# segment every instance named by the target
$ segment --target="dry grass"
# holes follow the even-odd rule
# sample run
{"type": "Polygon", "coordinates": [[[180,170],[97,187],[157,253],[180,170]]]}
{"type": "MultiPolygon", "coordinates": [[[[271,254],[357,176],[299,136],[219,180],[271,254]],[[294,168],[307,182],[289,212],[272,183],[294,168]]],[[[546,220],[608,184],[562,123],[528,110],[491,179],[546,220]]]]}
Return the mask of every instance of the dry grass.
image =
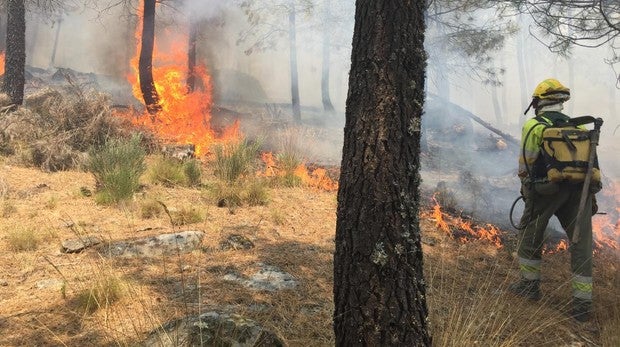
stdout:
{"type": "Polygon", "coordinates": [[[164,212],[163,206],[156,200],[150,199],[139,202],[139,211],[140,217],[144,219],[148,219],[158,217],[164,212]]]}
{"type": "Polygon", "coordinates": [[[205,217],[205,213],[199,209],[194,207],[190,207],[184,206],[177,210],[169,211],[171,220],[171,224],[174,226],[180,226],[199,223],[204,221],[205,217]]]}
{"type": "MultiPolygon", "coordinates": [[[[16,208],[10,217],[0,219],[0,249],[9,250],[9,231],[19,226],[25,230],[41,230],[42,226],[56,234],[38,232],[42,240],[35,251],[0,252],[0,278],[8,283],[0,288],[2,325],[1,346],[35,345],[97,346],[102,345],[139,345],[149,331],[173,319],[211,310],[225,310],[254,320],[279,334],[289,346],[330,346],[334,344],[331,319],[332,311],[333,259],[336,201],[335,194],[311,189],[278,187],[269,189],[269,205],[239,206],[232,215],[227,208],[216,208],[200,189],[184,187],[147,186],[134,207],[98,206],[93,197],[79,195],[80,187],[94,187],[94,178],[89,173],[70,171],[52,174],[26,168],[4,165],[0,171],[9,189],[4,199],[16,208]],[[94,234],[106,241],[127,240],[183,230],[183,226],[172,226],[166,213],[154,213],[143,219],[142,206],[154,205],[161,201],[170,211],[192,208],[203,211],[203,221],[191,226],[207,233],[201,248],[189,253],[151,258],[103,258],[93,249],[77,254],[58,253],[60,241],[81,235],[94,234]],[[275,266],[293,275],[300,285],[294,290],[271,292],[254,291],[222,278],[231,271],[248,277],[259,269],[259,263],[275,266]],[[225,251],[219,249],[219,242],[232,233],[248,237],[257,247],[249,250],[225,251]],[[39,288],[37,284],[45,280],[57,280],[66,284],[63,288],[39,288]],[[51,198],[56,200],[54,209],[45,208],[51,198]],[[41,183],[46,183],[46,190],[34,189],[41,183]],[[70,220],[80,227],[64,227],[70,220]]],[[[585,345],[616,346],[618,314],[608,309],[619,306],[616,259],[597,254],[595,320],[589,325],[579,325],[569,320],[563,311],[570,295],[568,253],[545,256],[544,300],[536,304],[505,295],[505,285],[516,278],[516,264],[507,250],[482,242],[474,242],[464,245],[443,235],[430,221],[422,219],[423,237],[435,239],[434,245],[424,244],[425,270],[429,290],[428,300],[435,345],[526,346],[585,345]]],[[[208,182],[219,182],[212,174],[202,178],[208,182]]]]}
{"type": "Polygon", "coordinates": [[[117,302],[122,298],[124,290],[124,286],[123,282],[120,278],[112,276],[105,276],[99,275],[95,281],[90,287],[82,289],[76,296],[76,303],[79,310],[82,310],[86,313],[91,313],[99,309],[108,309],[113,304],[117,302]]]}
{"type": "Polygon", "coordinates": [[[34,230],[30,229],[17,229],[8,232],[6,236],[7,241],[8,249],[17,252],[22,252],[33,251],[37,250],[41,242],[41,238],[36,234],[34,230]]]}

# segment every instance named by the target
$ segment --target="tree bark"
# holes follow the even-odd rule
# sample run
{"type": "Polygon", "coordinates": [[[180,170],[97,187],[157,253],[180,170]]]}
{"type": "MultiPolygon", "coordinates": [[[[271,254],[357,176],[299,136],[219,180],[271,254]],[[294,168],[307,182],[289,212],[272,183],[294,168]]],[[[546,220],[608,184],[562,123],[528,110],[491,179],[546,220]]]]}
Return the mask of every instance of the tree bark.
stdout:
{"type": "Polygon", "coordinates": [[[293,118],[297,123],[301,123],[301,116],[298,77],[297,61],[296,38],[295,4],[294,0],[289,1],[290,6],[289,19],[289,31],[290,53],[291,92],[292,98],[292,106],[293,118]]]}
{"type": "Polygon", "coordinates": [[[423,262],[418,214],[420,203],[419,185],[421,118],[423,114],[426,55],[424,48],[424,17],[425,1],[389,1],[357,0],[348,98],[346,104],[343,155],[339,185],[334,266],[334,329],[337,346],[427,346],[431,344],[427,323],[426,291],[423,276],[423,262]]]}
{"type": "Polygon", "coordinates": [[[25,16],[25,6],[23,0],[7,0],[7,29],[6,44],[5,71],[3,87],[3,92],[9,95],[12,103],[19,106],[23,103],[25,80],[25,64],[26,56],[25,31],[26,27],[25,16]]]}
{"type": "Polygon", "coordinates": [[[323,25],[322,60],[321,90],[322,96],[322,102],[324,111],[330,113],[334,112],[334,107],[331,101],[329,88],[330,72],[331,33],[329,31],[331,0],[326,0],[323,6],[323,25]]]}
{"type": "Polygon", "coordinates": [[[188,67],[187,84],[188,92],[193,92],[196,87],[196,77],[195,72],[197,53],[197,41],[198,25],[196,19],[192,16],[190,16],[189,31],[188,54],[188,67]]]}
{"type": "Polygon", "coordinates": [[[155,26],[155,12],[156,0],[144,0],[143,17],[143,24],[141,48],[139,59],[139,78],[141,91],[147,110],[152,116],[162,109],[159,103],[159,96],[156,89],[152,72],[152,58],[154,46],[155,26]]]}

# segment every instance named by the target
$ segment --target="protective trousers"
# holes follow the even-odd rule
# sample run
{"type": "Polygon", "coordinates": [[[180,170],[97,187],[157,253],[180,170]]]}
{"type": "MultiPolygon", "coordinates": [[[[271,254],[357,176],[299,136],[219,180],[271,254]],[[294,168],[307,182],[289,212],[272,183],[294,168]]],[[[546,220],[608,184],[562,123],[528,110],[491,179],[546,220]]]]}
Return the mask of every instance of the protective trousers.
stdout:
{"type": "Polygon", "coordinates": [[[519,234],[518,254],[521,273],[524,278],[530,280],[540,280],[540,268],[542,251],[545,235],[545,230],[551,217],[555,215],[566,232],[569,239],[569,249],[571,257],[572,282],[573,296],[580,299],[592,300],[592,224],[591,220],[592,198],[590,193],[587,199],[581,221],[575,221],[578,213],[582,185],[567,185],[562,184],[557,192],[546,194],[537,193],[535,188],[523,187],[522,191],[526,197],[524,214],[521,220],[521,227],[526,226],[519,234]],[[571,242],[576,223],[580,224],[579,242],[575,243],[571,242]]]}

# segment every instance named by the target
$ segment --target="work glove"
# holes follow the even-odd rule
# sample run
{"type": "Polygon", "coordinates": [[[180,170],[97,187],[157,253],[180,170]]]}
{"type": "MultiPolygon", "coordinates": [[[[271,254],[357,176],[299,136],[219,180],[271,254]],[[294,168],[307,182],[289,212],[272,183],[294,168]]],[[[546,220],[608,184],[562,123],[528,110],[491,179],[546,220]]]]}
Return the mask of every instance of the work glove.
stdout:
{"type": "Polygon", "coordinates": [[[595,215],[598,211],[598,206],[596,198],[596,197],[593,193],[592,198],[592,215],[595,215]]]}

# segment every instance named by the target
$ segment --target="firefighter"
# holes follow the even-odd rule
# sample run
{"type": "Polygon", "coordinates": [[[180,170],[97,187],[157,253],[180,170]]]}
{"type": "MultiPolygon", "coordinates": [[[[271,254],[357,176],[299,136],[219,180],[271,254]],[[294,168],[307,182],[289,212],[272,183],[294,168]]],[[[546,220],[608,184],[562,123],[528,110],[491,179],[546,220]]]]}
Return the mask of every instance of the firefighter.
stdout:
{"type": "MultiPolygon", "coordinates": [[[[526,112],[533,106],[536,116],[527,120],[522,129],[522,152],[519,157],[519,175],[521,182],[521,192],[526,204],[520,224],[521,231],[518,238],[518,257],[521,279],[508,287],[511,292],[535,301],[541,299],[540,282],[541,259],[544,240],[544,233],[550,218],[555,215],[571,240],[576,223],[580,224],[579,242],[570,244],[572,280],[572,307],[571,316],[579,321],[587,321],[590,317],[592,298],[592,222],[590,213],[582,213],[583,218],[577,221],[583,182],[567,181],[553,182],[548,179],[546,161],[550,160],[542,153],[543,143],[543,132],[546,128],[565,125],[570,118],[562,112],[564,103],[570,99],[570,90],[555,79],[545,79],[534,90],[531,103],[526,112]]],[[[589,194],[585,206],[586,211],[596,212],[596,205],[593,201],[593,194],[589,194]]],[[[593,183],[590,192],[594,193],[600,189],[600,172],[597,181],[593,183]]]]}

